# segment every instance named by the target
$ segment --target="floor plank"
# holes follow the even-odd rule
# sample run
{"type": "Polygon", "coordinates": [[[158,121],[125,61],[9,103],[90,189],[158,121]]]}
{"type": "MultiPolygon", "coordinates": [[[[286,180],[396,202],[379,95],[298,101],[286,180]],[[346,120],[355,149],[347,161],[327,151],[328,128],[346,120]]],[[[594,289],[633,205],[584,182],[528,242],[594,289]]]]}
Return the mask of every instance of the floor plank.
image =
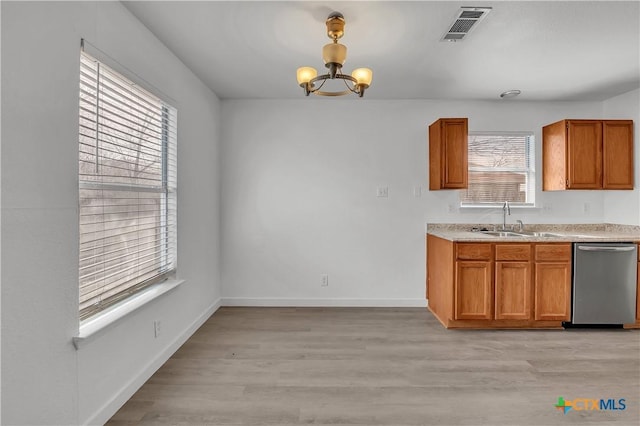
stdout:
{"type": "Polygon", "coordinates": [[[109,421],[107,425],[290,425],[313,424],[350,425],[559,425],[569,424],[616,425],[640,425],[640,330],[445,330],[426,309],[402,308],[221,308],[173,355],[109,421]],[[553,407],[560,395],[569,400],[577,398],[626,398],[626,409],[617,411],[571,411],[565,414],[553,407]]]}

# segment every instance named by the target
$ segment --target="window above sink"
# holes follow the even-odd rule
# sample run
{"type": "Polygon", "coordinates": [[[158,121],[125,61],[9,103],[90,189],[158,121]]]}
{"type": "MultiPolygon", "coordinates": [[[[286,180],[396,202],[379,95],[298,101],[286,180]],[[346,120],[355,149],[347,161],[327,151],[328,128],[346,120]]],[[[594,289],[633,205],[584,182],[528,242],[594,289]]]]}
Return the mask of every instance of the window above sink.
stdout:
{"type": "Polygon", "coordinates": [[[460,207],[501,207],[505,201],[509,201],[512,207],[535,207],[535,140],[532,132],[470,132],[468,136],[468,188],[460,191],[460,207]]]}

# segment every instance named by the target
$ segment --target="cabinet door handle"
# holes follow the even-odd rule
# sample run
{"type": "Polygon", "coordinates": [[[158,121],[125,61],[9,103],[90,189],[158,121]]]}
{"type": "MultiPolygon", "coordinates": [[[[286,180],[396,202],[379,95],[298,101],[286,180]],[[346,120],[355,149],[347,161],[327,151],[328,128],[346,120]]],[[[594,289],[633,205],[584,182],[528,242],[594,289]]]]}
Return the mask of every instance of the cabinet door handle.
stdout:
{"type": "Polygon", "coordinates": [[[635,250],[636,246],[618,247],[608,247],[586,246],[578,246],[578,250],[584,251],[601,252],[626,252],[635,250]]]}

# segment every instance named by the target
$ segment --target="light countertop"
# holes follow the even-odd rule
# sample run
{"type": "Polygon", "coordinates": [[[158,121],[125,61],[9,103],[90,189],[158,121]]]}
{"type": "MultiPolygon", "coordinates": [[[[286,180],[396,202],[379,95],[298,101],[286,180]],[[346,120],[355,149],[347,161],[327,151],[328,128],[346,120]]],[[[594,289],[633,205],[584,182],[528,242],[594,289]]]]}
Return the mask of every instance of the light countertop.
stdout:
{"type": "Polygon", "coordinates": [[[471,228],[494,230],[494,224],[442,224],[428,223],[426,228],[428,234],[452,241],[461,242],[640,242],[640,226],[609,224],[526,224],[524,230],[531,232],[550,232],[559,235],[555,236],[498,236],[488,235],[481,232],[473,232],[471,228]]]}

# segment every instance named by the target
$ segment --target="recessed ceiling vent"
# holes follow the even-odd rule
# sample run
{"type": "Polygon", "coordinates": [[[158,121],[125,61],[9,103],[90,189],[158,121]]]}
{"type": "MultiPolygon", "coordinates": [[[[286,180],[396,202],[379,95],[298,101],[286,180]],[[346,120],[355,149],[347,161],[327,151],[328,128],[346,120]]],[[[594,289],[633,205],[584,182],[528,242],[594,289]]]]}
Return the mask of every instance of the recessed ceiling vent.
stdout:
{"type": "Polygon", "coordinates": [[[479,22],[483,20],[492,9],[491,7],[461,7],[458,11],[454,20],[448,27],[448,29],[443,36],[440,41],[461,41],[474,29],[478,26],[479,22]]]}

